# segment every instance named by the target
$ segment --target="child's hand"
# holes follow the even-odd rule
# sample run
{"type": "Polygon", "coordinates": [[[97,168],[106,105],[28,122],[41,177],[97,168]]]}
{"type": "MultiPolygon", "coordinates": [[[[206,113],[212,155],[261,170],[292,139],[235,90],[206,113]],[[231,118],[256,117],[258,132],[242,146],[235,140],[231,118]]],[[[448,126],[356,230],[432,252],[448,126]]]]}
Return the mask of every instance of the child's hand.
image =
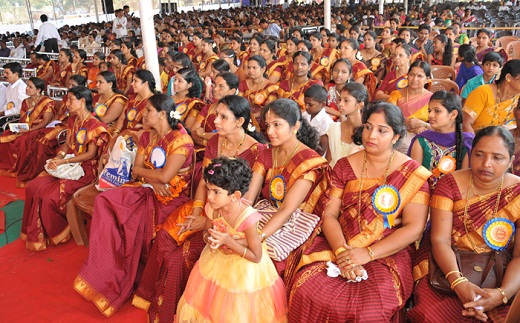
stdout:
{"type": "Polygon", "coordinates": [[[213,229],[209,229],[208,232],[210,233],[210,237],[208,237],[208,239],[211,243],[212,244],[212,249],[217,249],[222,245],[227,245],[227,243],[231,237],[229,234],[227,227],[225,232],[221,232],[217,230],[213,229]],[[215,246],[213,246],[214,243],[215,246]]]}

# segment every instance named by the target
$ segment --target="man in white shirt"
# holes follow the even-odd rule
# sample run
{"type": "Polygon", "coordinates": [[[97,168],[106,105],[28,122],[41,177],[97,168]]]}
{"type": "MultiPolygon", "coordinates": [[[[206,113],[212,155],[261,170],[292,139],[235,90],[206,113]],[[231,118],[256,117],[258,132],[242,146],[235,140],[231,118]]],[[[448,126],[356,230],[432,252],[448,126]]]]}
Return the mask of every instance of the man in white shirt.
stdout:
{"type": "Polygon", "coordinates": [[[48,22],[48,17],[44,13],[39,17],[43,24],[40,26],[38,34],[36,38],[35,45],[37,46],[36,50],[39,51],[41,46],[42,41],[46,52],[53,52],[58,53],[59,51],[58,46],[58,42],[60,42],[61,38],[57,29],[56,26],[48,22]]]}
{"type": "MultiPolygon", "coordinates": [[[[27,85],[23,81],[21,78],[22,76],[22,66],[17,62],[13,62],[4,65],[4,77],[10,84],[7,88],[5,92],[5,102],[0,108],[0,116],[7,116],[18,115],[20,111],[23,100],[27,98],[26,89],[27,85]]],[[[0,127],[6,122],[0,121],[0,127]]]]}
{"type": "Polygon", "coordinates": [[[26,56],[26,50],[19,38],[14,38],[13,40],[13,44],[15,48],[11,51],[10,57],[13,58],[25,58],[26,56]]]}
{"type": "Polygon", "coordinates": [[[124,18],[124,12],[122,9],[118,9],[115,13],[116,17],[113,21],[112,28],[112,32],[115,33],[117,38],[127,37],[127,20],[125,16],[124,18]]]}

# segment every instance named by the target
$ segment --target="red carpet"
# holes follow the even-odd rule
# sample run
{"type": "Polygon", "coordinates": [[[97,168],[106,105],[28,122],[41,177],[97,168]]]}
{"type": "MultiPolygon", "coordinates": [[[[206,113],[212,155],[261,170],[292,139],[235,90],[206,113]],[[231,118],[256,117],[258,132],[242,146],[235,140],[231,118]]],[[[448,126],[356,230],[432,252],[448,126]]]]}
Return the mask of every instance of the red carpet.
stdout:
{"type": "MultiPolygon", "coordinates": [[[[77,246],[72,240],[62,245],[49,247],[45,252],[30,252],[25,249],[25,242],[19,239],[12,243],[0,248],[0,322],[146,322],[146,313],[142,310],[135,308],[128,301],[121,309],[108,319],[101,314],[94,305],[75,292],[72,286],[73,281],[88,254],[88,249],[82,246],[77,246]]],[[[0,176],[0,190],[16,193],[21,198],[25,198],[24,190],[14,188],[15,180],[0,176]]]]}

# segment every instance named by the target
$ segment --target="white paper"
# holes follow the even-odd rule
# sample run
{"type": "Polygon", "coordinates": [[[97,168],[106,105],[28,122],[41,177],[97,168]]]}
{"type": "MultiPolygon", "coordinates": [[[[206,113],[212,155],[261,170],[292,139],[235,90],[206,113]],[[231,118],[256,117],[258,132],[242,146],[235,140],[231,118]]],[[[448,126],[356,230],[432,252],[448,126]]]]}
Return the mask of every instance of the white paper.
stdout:
{"type": "Polygon", "coordinates": [[[9,123],[9,128],[11,132],[16,133],[20,132],[20,130],[29,130],[29,124],[27,123],[9,123]]]}
{"type": "Polygon", "coordinates": [[[62,123],[62,122],[58,120],[55,120],[51,122],[45,127],[48,128],[54,128],[58,125],[62,123]]]}

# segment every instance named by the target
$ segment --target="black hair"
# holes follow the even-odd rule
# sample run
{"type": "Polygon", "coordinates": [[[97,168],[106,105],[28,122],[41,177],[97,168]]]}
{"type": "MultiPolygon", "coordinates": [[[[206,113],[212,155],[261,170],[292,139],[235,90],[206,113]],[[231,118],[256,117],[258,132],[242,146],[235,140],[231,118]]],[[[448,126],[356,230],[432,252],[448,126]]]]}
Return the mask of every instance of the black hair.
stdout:
{"type": "Polygon", "coordinates": [[[243,97],[236,95],[227,95],[220,99],[218,103],[224,104],[233,114],[236,119],[242,118],[245,120],[241,127],[244,129],[245,133],[249,135],[259,142],[264,143],[265,141],[264,137],[259,132],[255,131],[249,131],[248,127],[251,121],[251,113],[249,101],[243,97]]]}
{"type": "Polygon", "coordinates": [[[428,32],[431,32],[431,28],[430,25],[426,24],[421,24],[418,28],[418,32],[420,32],[422,30],[428,30],[428,32]]]}
{"type": "Polygon", "coordinates": [[[351,46],[353,50],[358,51],[359,51],[360,47],[358,41],[354,39],[348,38],[344,40],[340,43],[340,47],[343,42],[348,42],[350,46],[351,46]]]}
{"type": "Polygon", "coordinates": [[[504,59],[503,56],[496,52],[492,51],[485,54],[482,61],[482,65],[487,62],[497,62],[500,66],[502,69],[504,59]]]}
{"type": "Polygon", "coordinates": [[[365,34],[364,33],[364,38],[367,35],[371,36],[375,42],[377,39],[377,35],[374,31],[370,30],[367,30],[365,34]]]}
{"type": "Polygon", "coordinates": [[[223,78],[226,83],[230,89],[238,89],[240,81],[237,75],[231,72],[223,72],[216,76],[223,78]]]}
{"type": "Polygon", "coordinates": [[[202,40],[204,38],[201,32],[194,32],[193,35],[193,37],[197,37],[202,40]]]}
{"type": "Polygon", "coordinates": [[[324,86],[317,84],[315,84],[311,86],[306,90],[305,89],[304,96],[305,98],[309,98],[319,102],[325,102],[327,101],[328,93],[324,86]]]}
{"type": "Polygon", "coordinates": [[[136,51],[135,53],[134,44],[130,41],[124,41],[120,44],[122,45],[124,44],[130,51],[131,55],[136,56],[136,51]]]}
{"type": "Polygon", "coordinates": [[[93,108],[92,105],[93,101],[92,94],[91,90],[84,86],[79,85],[73,87],[68,90],[68,93],[70,93],[75,96],[78,100],[83,99],[85,100],[86,109],[90,112],[93,112],[93,108]]]}
{"type": "Polygon", "coordinates": [[[434,93],[430,98],[430,102],[434,101],[440,101],[441,104],[450,114],[453,110],[458,112],[457,116],[455,120],[456,132],[456,169],[461,169],[464,157],[463,152],[463,145],[464,141],[462,124],[463,122],[462,103],[459,95],[443,90],[441,90],[434,93]]]}
{"type": "Polygon", "coordinates": [[[218,53],[218,48],[215,47],[215,43],[213,39],[211,38],[203,38],[202,41],[204,43],[209,44],[212,49],[215,53],[218,53]]]}
{"type": "Polygon", "coordinates": [[[233,60],[233,64],[236,66],[238,66],[238,59],[236,54],[233,49],[228,48],[221,51],[221,54],[223,54],[228,58],[232,58],[233,60]]]}
{"type": "Polygon", "coordinates": [[[455,24],[451,24],[453,25],[447,27],[444,32],[445,35],[447,31],[450,30],[457,36],[458,35],[457,30],[452,26],[455,24]]]}
{"type": "Polygon", "coordinates": [[[406,45],[407,45],[406,41],[402,38],[401,38],[397,37],[399,38],[395,38],[391,41],[394,43],[399,46],[406,45]]]}
{"type": "Polygon", "coordinates": [[[183,79],[188,83],[192,84],[191,88],[188,89],[188,93],[187,97],[192,98],[200,98],[202,91],[202,83],[199,76],[194,69],[188,68],[183,68],[178,71],[177,70],[177,74],[180,74],[183,79]]]}
{"type": "Polygon", "coordinates": [[[299,41],[297,45],[301,43],[303,43],[308,50],[310,51],[312,48],[312,44],[310,43],[311,42],[305,39],[303,39],[299,41]]]}
{"type": "Polygon", "coordinates": [[[483,28],[477,31],[476,35],[477,37],[480,33],[484,33],[491,39],[493,36],[493,31],[489,29],[485,28],[483,28]]]}
{"type": "Polygon", "coordinates": [[[520,73],[520,59],[513,59],[508,61],[504,64],[504,65],[500,73],[500,77],[494,82],[498,85],[499,85],[506,79],[506,75],[509,74],[513,77],[517,77],[520,73]]]}
{"type": "Polygon", "coordinates": [[[505,128],[501,126],[489,126],[480,130],[476,133],[472,143],[472,148],[473,146],[472,152],[473,154],[474,149],[479,142],[483,137],[498,136],[502,138],[504,144],[508,151],[510,160],[514,156],[515,142],[513,135],[505,128]]]}
{"type": "Polygon", "coordinates": [[[421,68],[425,73],[426,77],[431,77],[431,69],[430,65],[426,62],[421,60],[416,60],[411,64],[409,69],[409,73],[411,72],[412,68],[417,67],[421,68]]]}
{"type": "Polygon", "coordinates": [[[470,44],[463,44],[459,46],[458,55],[463,58],[463,61],[476,64],[477,65],[479,64],[478,60],[476,56],[476,51],[475,47],[470,44]]]}
{"type": "Polygon", "coordinates": [[[327,37],[331,35],[331,31],[325,27],[321,27],[320,30],[320,34],[321,32],[321,31],[325,31],[325,32],[327,36],[327,37]]]}
{"type": "Polygon", "coordinates": [[[108,83],[112,83],[111,89],[112,87],[113,92],[118,93],[119,93],[119,90],[117,88],[117,81],[116,77],[114,73],[110,71],[103,71],[98,73],[98,75],[103,77],[104,80],[108,83]]]}
{"type": "Polygon", "coordinates": [[[308,52],[302,51],[298,51],[294,53],[292,61],[294,64],[296,57],[301,56],[305,58],[307,62],[309,67],[309,72],[308,70],[307,76],[310,80],[311,76],[312,55],[308,52]]]}
{"type": "Polygon", "coordinates": [[[377,113],[384,113],[386,122],[392,129],[394,134],[399,136],[399,138],[394,145],[394,148],[398,146],[400,141],[407,136],[407,130],[404,121],[404,117],[399,107],[393,104],[385,102],[375,102],[370,104],[364,108],[363,112],[362,119],[363,126],[356,129],[353,136],[353,140],[356,145],[362,145],[362,134],[364,126],[372,114],[377,113]]]}
{"type": "Polygon", "coordinates": [[[68,56],[70,64],[71,62],[72,64],[72,53],[70,49],[66,48],[62,48],[61,50],[60,48],[60,52],[62,52],[67,56],[68,56]]]}
{"type": "Polygon", "coordinates": [[[46,14],[42,14],[41,16],[40,14],[40,20],[43,22],[41,23],[48,21],[48,18],[46,14]]]}
{"type": "Polygon", "coordinates": [[[27,80],[30,81],[34,84],[35,88],[39,90],[40,93],[44,94],[45,92],[45,82],[39,78],[37,77],[31,77],[27,80]]]}
{"type": "Polygon", "coordinates": [[[400,30],[399,28],[398,35],[400,35],[404,32],[406,32],[406,31],[410,33],[410,37],[412,35],[411,30],[408,28],[401,28],[400,30]]]}
{"type": "Polygon", "coordinates": [[[111,53],[112,55],[116,56],[121,63],[122,64],[126,65],[127,64],[127,60],[123,53],[120,49],[114,49],[116,50],[112,50],[111,53]]]}
{"type": "Polygon", "coordinates": [[[215,60],[212,64],[212,68],[216,70],[220,73],[222,72],[226,72],[230,71],[230,67],[228,63],[228,62],[223,59],[217,59],[219,60],[215,60]]]}
{"type": "Polygon", "coordinates": [[[5,69],[9,69],[13,74],[18,74],[18,75],[20,79],[23,75],[23,69],[20,63],[16,62],[11,62],[6,64],[2,67],[5,69]]]}
{"type": "Polygon", "coordinates": [[[204,180],[208,183],[210,183],[228,192],[229,196],[238,190],[243,195],[248,191],[252,176],[252,172],[247,162],[241,158],[218,157],[213,159],[209,165],[204,170],[204,180]]]}
{"type": "Polygon", "coordinates": [[[99,51],[97,52],[96,53],[95,51],[94,56],[96,56],[102,61],[104,61],[106,59],[106,55],[103,52],[99,51]]]}
{"type": "Polygon", "coordinates": [[[256,61],[258,64],[260,68],[260,69],[265,68],[263,75],[264,78],[267,78],[267,64],[264,58],[260,55],[254,55],[250,57],[249,56],[248,62],[252,61],[256,61]]]}
{"type": "Polygon", "coordinates": [[[143,83],[148,82],[148,86],[151,92],[155,94],[157,92],[155,88],[156,87],[156,83],[155,79],[153,75],[150,71],[146,70],[139,70],[135,72],[134,76],[136,77],[143,82],[143,83]]]}
{"type": "MultiPolygon", "coordinates": [[[[40,54],[36,53],[36,55],[37,59],[41,59],[45,61],[45,62],[49,62],[50,60],[50,59],[47,54],[40,54]]],[[[31,56],[33,53],[35,52],[31,53],[31,56]]]]}
{"type": "MultiPolygon", "coordinates": [[[[180,52],[177,53],[173,52],[172,51],[171,57],[173,62],[179,63],[182,64],[183,67],[188,68],[190,68],[194,69],[193,64],[190,58],[187,54],[180,52]]],[[[169,51],[168,54],[170,53],[169,51]]]]}
{"type": "MultiPolygon", "coordinates": [[[[261,45],[266,45],[267,47],[271,53],[273,61],[277,59],[276,54],[276,44],[273,40],[267,39],[262,42],[261,45]]],[[[321,34],[320,35],[321,37],[321,34]]]]}
{"type": "Polygon", "coordinates": [[[79,56],[83,61],[83,63],[86,59],[87,61],[87,55],[86,51],[82,49],[79,49],[75,52],[77,52],[79,56]]]}
{"type": "Polygon", "coordinates": [[[447,66],[451,66],[452,61],[453,57],[453,45],[451,39],[449,39],[446,35],[442,34],[438,35],[433,38],[436,39],[440,41],[445,44],[445,46],[442,58],[443,65],[447,66]]]}
{"type": "Polygon", "coordinates": [[[297,139],[310,148],[316,151],[319,141],[319,135],[316,129],[310,125],[308,121],[302,117],[301,110],[298,104],[294,100],[284,99],[278,99],[270,103],[264,107],[261,114],[264,121],[268,112],[271,111],[277,116],[287,121],[290,127],[294,127],[299,120],[300,122],[300,127],[297,132],[297,139]]]}
{"type": "Polygon", "coordinates": [[[252,40],[258,41],[257,42],[259,45],[259,47],[262,42],[262,38],[260,36],[256,35],[252,36],[254,37],[251,37],[250,42],[250,44],[252,40]]]}
{"type": "Polygon", "coordinates": [[[173,130],[179,129],[179,130],[183,128],[183,124],[181,120],[176,119],[171,116],[171,112],[175,111],[176,107],[175,103],[172,97],[162,93],[157,93],[150,97],[147,101],[159,112],[164,111],[169,125],[173,130]]]}
{"type": "Polygon", "coordinates": [[[83,76],[78,74],[74,75],[73,75],[68,79],[75,81],[78,85],[79,86],[86,86],[87,79],[83,76]]]}
{"type": "Polygon", "coordinates": [[[349,83],[346,83],[344,87],[341,89],[340,93],[345,91],[349,93],[351,96],[355,98],[358,103],[364,103],[363,109],[364,107],[364,109],[368,106],[369,102],[369,98],[368,91],[365,85],[362,84],[357,82],[353,82],[349,83]]]}
{"type": "Polygon", "coordinates": [[[313,37],[321,41],[322,40],[322,36],[320,32],[318,31],[314,32],[312,32],[309,36],[309,40],[311,36],[312,37],[313,37]]]}

